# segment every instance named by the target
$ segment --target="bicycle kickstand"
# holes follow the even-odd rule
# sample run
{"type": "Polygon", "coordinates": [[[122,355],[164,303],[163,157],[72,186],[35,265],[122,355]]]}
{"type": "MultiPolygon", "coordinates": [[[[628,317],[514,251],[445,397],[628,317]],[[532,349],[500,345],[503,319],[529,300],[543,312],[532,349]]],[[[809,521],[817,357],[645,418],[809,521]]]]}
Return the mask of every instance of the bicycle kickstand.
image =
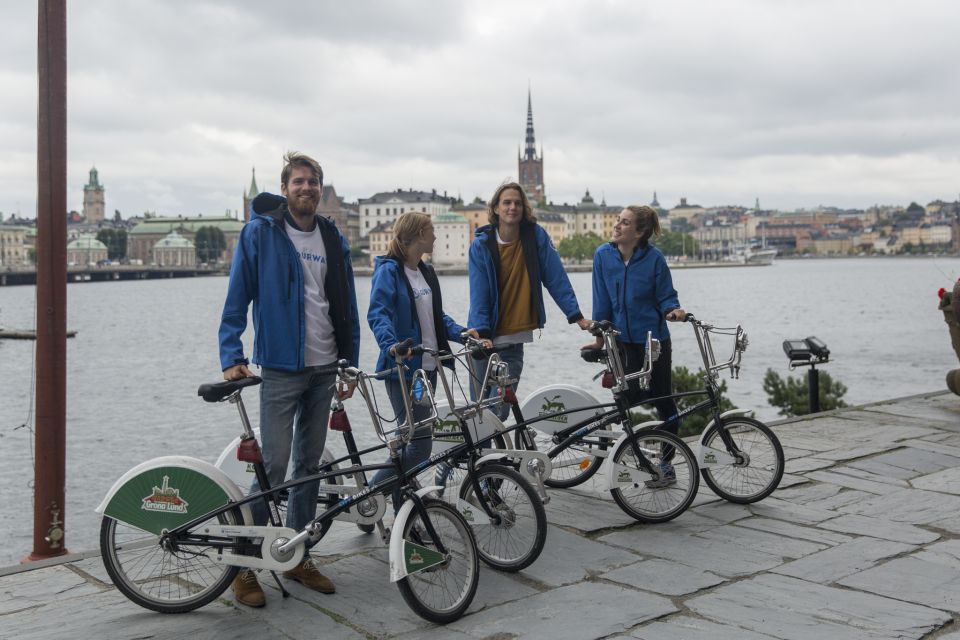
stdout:
{"type": "Polygon", "coordinates": [[[282,594],[282,597],[285,598],[289,597],[290,595],[289,591],[287,591],[276,572],[271,570],[270,573],[276,582],[282,594]]]}

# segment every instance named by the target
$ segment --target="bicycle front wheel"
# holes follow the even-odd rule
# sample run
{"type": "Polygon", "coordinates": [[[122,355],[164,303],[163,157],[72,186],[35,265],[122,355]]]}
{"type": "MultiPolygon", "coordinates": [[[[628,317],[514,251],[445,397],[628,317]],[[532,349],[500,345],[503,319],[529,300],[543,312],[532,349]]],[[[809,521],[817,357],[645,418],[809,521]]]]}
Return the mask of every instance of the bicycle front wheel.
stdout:
{"type": "MultiPolygon", "coordinates": [[[[705,433],[702,439],[704,446],[726,451],[726,447],[721,436],[720,429],[726,430],[741,453],[742,460],[733,464],[705,467],[700,470],[704,481],[716,494],[729,501],[744,504],[756,502],[768,496],[777,488],[784,472],[784,454],[779,440],[769,427],[757,420],[744,417],[732,417],[722,421],[721,426],[714,424],[705,433]]],[[[727,451],[731,455],[738,454],[727,451]]]]}
{"type": "MultiPolygon", "coordinates": [[[[457,496],[467,472],[467,465],[465,459],[442,461],[418,474],[417,480],[421,486],[427,486],[436,485],[440,486],[439,497],[452,504],[456,502],[457,496]]],[[[491,453],[498,449],[504,450],[509,448],[507,440],[503,434],[497,433],[490,441],[489,445],[482,448],[481,454],[491,453]]]]}
{"type": "Polygon", "coordinates": [[[539,557],[545,543],[547,528],[547,520],[542,502],[528,481],[512,468],[488,463],[476,471],[476,478],[481,494],[476,493],[474,482],[469,477],[461,484],[460,499],[469,505],[473,530],[480,558],[491,567],[502,571],[515,572],[527,567],[539,557]],[[481,502],[485,503],[496,517],[488,516],[481,502]]]}
{"type": "MultiPolygon", "coordinates": [[[[655,469],[664,464],[671,465],[676,479],[627,483],[617,483],[611,490],[612,497],[624,512],[641,522],[648,523],[665,522],[678,516],[689,507],[696,495],[699,484],[696,461],[689,447],[678,437],[668,432],[655,430],[635,431],[634,438],[642,454],[655,469]]],[[[613,454],[613,464],[626,466],[629,470],[642,470],[633,448],[628,440],[613,454]]]]}
{"type": "MultiPolygon", "coordinates": [[[[240,568],[216,562],[213,558],[217,551],[213,546],[197,542],[187,543],[161,544],[160,537],[105,515],[101,523],[100,544],[104,566],[115,586],[129,599],[142,607],[163,613],[184,613],[210,603],[228,588],[240,568]]],[[[240,520],[236,512],[228,512],[193,529],[192,533],[201,532],[205,524],[238,524],[240,520]]]]}
{"type": "MultiPolygon", "coordinates": [[[[440,538],[447,553],[444,561],[427,569],[408,575],[397,582],[401,595],[414,612],[429,621],[440,624],[448,623],[459,619],[470,605],[476,592],[479,573],[479,564],[475,539],[469,526],[462,516],[450,505],[438,500],[425,500],[424,504],[427,516],[440,538]]],[[[404,539],[432,549],[438,548],[435,540],[425,539],[427,530],[422,520],[422,515],[415,510],[406,521],[403,532],[404,539]]]]}

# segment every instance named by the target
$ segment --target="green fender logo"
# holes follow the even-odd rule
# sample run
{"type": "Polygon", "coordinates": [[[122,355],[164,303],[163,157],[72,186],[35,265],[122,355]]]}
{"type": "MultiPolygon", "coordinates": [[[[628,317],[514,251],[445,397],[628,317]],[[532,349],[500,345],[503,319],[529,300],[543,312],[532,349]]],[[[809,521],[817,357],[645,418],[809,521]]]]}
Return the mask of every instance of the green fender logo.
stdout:
{"type": "Polygon", "coordinates": [[[629,471],[625,470],[621,470],[618,474],[617,479],[618,482],[632,482],[632,477],[629,471]]]}
{"type": "Polygon", "coordinates": [[[711,452],[706,452],[703,457],[704,463],[716,463],[717,459],[715,453],[711,452]]]}
{"type": "Polygon", "coordinates": [[[187,501],[180,497],[180,490],[169,486],[169,476],[164,475],[161,487],[154,486],[151,494],[143,498],[141,509],[148,511],[186,514],[189,505],[187,501]]]}
{"type": "Polygon", "coordinates": [[[444,562],[444,557],[441,553],[423,546],[404,540],[404,557],[406,572],[409,574],[426,569],[444,562]]]}
{"type": "Polygon", "coordinates": [[[433,435],[433,440],[437,441],[446,442],[461,443],[465,441],[463,435],[448,435],[451,434],[458,434],[460,431],[460,425],[457,418],[440,421],[435,425],[433,435]]]}
{"type": "MultiPolygon", "coordinates": [[[[544,416],[552,413],[561,412],[566,410],[565,404],[560,399],[562,395],[558,394],[549,399],[545,397],[539,413],[540,416],[544,416]]],[[[562,415],[544,418],[546,421],[550,421],[567,424],[568,419],[568,415],[562,415]]]]}

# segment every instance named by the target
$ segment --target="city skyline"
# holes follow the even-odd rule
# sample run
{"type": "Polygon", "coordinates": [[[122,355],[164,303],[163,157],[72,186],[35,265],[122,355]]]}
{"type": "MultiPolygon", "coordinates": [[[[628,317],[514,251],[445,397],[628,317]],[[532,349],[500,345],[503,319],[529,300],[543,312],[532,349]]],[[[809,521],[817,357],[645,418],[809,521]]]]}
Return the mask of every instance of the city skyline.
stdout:
{"type": "MultiPolygon", "coordinates": [[[[960,119],[954,109],[960,90],[955,62],[960,49],[951,32],[960,8],[947,3],[767,3],[748,1],[662,7],[568,2],[558,5],[417,2],[355,6],[205,2],[184,4],[88,2],[68,5],[68,207],[80,211],[82,188],[95,164],[106,188],[106,214],[217,215],[237,210],[253,166],[262,189],[277,191],[283,152],[296,148],[319,158],[327,178],[349,202],[394,188],[447,191],[466,200],[487,199],[505,178],[517,178],[516,154],[523,148],[528,89],[532,90],[538,149],[542,147],[547,200],[575,204],[588,188],[596,199],[619,204],[649,202],[654,191],[667,209],[684,198],[704,206],[736,205],[791,210],[822,205],[853,208],[955,199],[960,191],[960,119]]],[[[10,6],[0,42],[0,77],[6,90],[0,113],[6,152],[0,162],[0,212],[33,218],[36,192],[36,7],[31,2],[10,6]]]]}

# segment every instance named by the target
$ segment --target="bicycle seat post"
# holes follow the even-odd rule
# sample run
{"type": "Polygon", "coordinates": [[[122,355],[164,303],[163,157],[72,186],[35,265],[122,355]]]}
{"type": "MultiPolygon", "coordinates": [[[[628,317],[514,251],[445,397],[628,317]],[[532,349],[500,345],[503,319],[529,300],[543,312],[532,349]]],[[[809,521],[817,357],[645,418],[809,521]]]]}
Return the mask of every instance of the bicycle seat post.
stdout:
{"type": "Polygon", "coordinates": [[[237,406],[243,430],[243,434],[242,439],[247,440],[253,438],[254,434],[239,390],[227,399],[231,404],[235,404],[237,406]]]}

